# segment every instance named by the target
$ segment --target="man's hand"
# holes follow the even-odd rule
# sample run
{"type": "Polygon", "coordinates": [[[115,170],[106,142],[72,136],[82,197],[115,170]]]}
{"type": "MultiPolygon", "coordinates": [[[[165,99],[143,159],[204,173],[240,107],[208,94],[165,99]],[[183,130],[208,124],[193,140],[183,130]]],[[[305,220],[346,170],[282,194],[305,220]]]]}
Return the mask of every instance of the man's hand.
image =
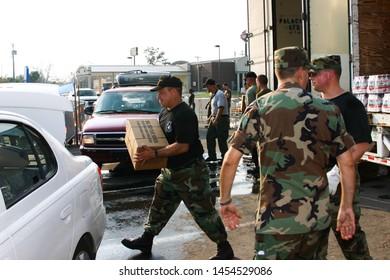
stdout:
{"type": "Polygon", "coordinates": [[[355,233],[356,228],[355,227],[355,217],[352,208],[347,209],[343,209],[340,207],[337,220],[337,226],[336,230],[340,232],[341,236],[344,240],[348,240],[352,238],[355,233]]]}
{"type": "Polygon", "coordinates": [[[227,226],[230,229],[234,229],[240,224],[239,219],[241,219],[241,216],[238,211],[235,207],[233,202],[229,204],[221,207],[220,209],[222,218],[224,222],[227,226]]]}
{"type": "Polygon", "coordinates": [[[134,161],[137,162],[143,162],[147,160],[155,157],[154,153],[154,149],[151,148],[144,144],[142,146],[142,151],[135,153],[134,157],[134,161]]]}

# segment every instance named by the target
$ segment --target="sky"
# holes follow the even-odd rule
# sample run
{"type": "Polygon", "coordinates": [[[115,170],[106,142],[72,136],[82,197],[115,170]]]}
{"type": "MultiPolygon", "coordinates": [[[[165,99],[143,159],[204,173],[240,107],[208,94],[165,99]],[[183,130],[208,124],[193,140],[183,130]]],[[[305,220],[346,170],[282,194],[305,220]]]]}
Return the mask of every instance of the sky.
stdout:
{"type": "Polygon", "coordinates": [[[49,79],[69,79],[80,65],[134,65],[133,59],[128,59],[131,48],[138,47],[138,54],[135,58],[136,65],[146,65],[144,50],[148,47],[158,48],[165,53],[165,57],[170,63],[181,60],[192,62],[218,59],[220,53],[220,59],[243,56],[245,45],[239,36],[247,27],[247,0],[235,0],[231,1],[221,0],[113,0],[68,0],[64,1],[54,0],[1,0],[0,19],[0,77],[13,77],[12,44],[17,53],[14,58],[16,76],[24,74],[26,65],[30,71],[42,71],[45,75],[49,72],[49,79]],[[220,45],[219,49],[214,45],[220,45]]]}

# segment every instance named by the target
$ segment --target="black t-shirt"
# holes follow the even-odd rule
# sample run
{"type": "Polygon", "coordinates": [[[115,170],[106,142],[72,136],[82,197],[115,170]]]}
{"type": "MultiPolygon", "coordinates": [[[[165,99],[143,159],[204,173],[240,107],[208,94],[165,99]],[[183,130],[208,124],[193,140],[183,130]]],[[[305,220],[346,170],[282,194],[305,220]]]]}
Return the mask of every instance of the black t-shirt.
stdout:
{"type": "MultiPolygon", "coordinates": [[[[371,135],[370,126],[369,126],[367,113],[361,101],[357,99],[354,95],[349,92],[346,92],[341,95],[329,100],[338,107],[343,117],[347,132],[352,136],[356,144],[365,142],[372,143],[371,135]]],[[[332,166],[337,163],[336,159],[332,159],[330,166],[332,166]]]]}
{"type": "Polygon", "coordinates": [[[198,119],[196,114],[184,101],[170,110],[164,108],[160,113],[159,118],[159,122],[169,144],[176,143],[190,143],[188,152],[180,155],[174,156],[168,158],[167,167],[170,168],[179,168],[190,161],[203,155],[203,147],[199,138],[198,123],[198,119]]]}
{"type": "Polygon", "coordinates": [[[372,143],[370,128],[368,121],[368,117],[365,109],[361,101],[357,99],[354,95],[349,92],[347,92],[339,96],[329,100],[332,102],[339,108],[343,117],[346,127],[347,132],[353,136],[355,143],[360,143],[365,142],[372,143]]]}

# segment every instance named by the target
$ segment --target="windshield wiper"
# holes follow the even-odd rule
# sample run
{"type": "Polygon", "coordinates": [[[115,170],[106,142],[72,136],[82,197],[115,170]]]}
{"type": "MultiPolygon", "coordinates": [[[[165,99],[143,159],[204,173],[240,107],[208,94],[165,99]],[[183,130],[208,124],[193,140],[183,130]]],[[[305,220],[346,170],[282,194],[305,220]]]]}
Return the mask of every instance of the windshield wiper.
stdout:
{"type": "Polygon", "coordinates": [[[111,110],[107,110],[95,111],[95,113],[100,114],[104,114],[117,113],[118,111],[110,109],[111,110]]]}
{"type": "Polygon", "coordinates": [[[149,110],[139,109],[126,109],[128,110],[123,110],[120,112],[131,113],[129,112],[144,113],[159,113],[154,111],[149,110]]]}
{"type": "Polygon", "coordinates": [[[115,110],[109,109],[111,110],[107,110],[95,111],[96,114],[118,114],[135,113],[143,113],[156,114],[160,112],[158,110],[157,112],[155,111],[139,109],[135,109],[119,110],[115,110]]]}

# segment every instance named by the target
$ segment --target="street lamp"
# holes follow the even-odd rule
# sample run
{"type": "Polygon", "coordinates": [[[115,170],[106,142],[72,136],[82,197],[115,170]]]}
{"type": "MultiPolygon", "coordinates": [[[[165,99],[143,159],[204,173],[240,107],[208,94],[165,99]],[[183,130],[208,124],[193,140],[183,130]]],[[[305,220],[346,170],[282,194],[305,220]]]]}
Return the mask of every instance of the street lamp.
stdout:
{"type": "Polygon", "coordinates": [[[14,56],[17,55],[17,52],[14,48],[14,44],[12,44],[12,50],[11,54],[12,53],[13,69],[13,80],[15,83],[15,69],[14,56]]]}
{"type": "Polygon", "coordinates": [[[221,83],[221,72],[220,63],[221,65],[220,61],[221,63],[220,58],[220,45],[215,45],[216,48],[218,48],[218,78],[219,76],[218,81],[218,83],[221,83]]]}

